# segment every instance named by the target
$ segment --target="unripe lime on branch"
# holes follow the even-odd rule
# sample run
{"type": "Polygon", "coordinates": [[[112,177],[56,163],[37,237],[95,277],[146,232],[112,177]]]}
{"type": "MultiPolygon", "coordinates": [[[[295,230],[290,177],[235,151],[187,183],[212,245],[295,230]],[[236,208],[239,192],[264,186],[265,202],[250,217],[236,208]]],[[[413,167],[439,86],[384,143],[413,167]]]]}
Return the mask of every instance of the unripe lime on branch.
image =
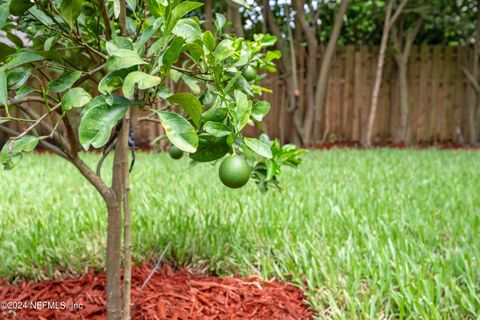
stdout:
{"type": "Polygon", "coordinates": [[[243,77],[249,82],[255,79],[256,79],[257,73],[255,68],[249,65],[245,69],[242,73],[243,77]]]}
{"type": "Polygon", "coordinates": [[[241,187],[245,185],[248,181],[250,177],[251,168],[243,157],[237,155],[233,155],[225,159],[222,163],[219,168],[219,176],[222,183],[228,187],[236,189],[241,187]]]}
{"type": "Polygon", "coordinates": [[[169,150],[169,155],[174,159],[178,159],[182,158],[184,152],[180,149],[174,145],[172,145],[169,150]]]}

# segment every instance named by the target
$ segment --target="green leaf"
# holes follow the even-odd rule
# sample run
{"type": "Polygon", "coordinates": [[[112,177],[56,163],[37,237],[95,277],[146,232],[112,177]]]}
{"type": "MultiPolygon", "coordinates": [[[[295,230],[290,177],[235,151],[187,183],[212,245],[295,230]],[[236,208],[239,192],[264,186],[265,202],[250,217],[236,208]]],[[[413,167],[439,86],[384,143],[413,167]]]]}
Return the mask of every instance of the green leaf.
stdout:
{"type": "Polygon", "coordinates": [[[60,93],[65,91],[68,89],[81,77],[82,73],[81,71],[73,71],[71,72],[65,72],[57,79],[49,83],[48,86],[49,90],[55,93],[60,93]]]}
{"type": "Polygon", "coordinates": [[[70,25],[70,28],[74,28],[76,21],[82,10],[82,0],[62,0],[60,8],[60,11],[70,25]]]}
{"type": "Polygon", "coordinates": [[[198,83],[201,82],[196,78],[192,77],[185,74],[182,74],[182,78],[185,83],[195,95],[200,95],[201,93],[201,89],[198,83]]]}
{"type": "Polygon", "coordinates": [[[136,40],[137,47],[140,46],[144,45],[155,33],[158,29],[163,21],[163,18],[160,17],[155,20],[152,25],[149,26],[143,30],[140,35],[137,41],[136,40]]]}
{"type": "Polygon", "coordinates": [[[24,15],[26,11],[28,11],[34,4],[32,1],[28,0],[12,0],[14,1],[10,1],[10,6],[9,10],[11,15],[19,17],[24,15]]]}
{"type": "Polygon", "coordinates": [[[194,153],[197,149],[199,143],[197,134],[195,130],[191,124],[184,118],[180,115],[171,112],[157,111],[162,125],[165,129],[166,134],[171,143],[172,143],[176,146],[183,151],[190,153],[194,153]]]}
{"type": "Polygon", "coordinates": [[[165,6],[161,4],[161,1],[159,0],[148,0],[148,7],[150,12],[155,18],[162,17],[165,15],[165,6]]]}
{"type": "Polygon", "coordinates": [[[0,29],[2,29],[6,24],[8,20],[9,14],[9,3],[7,2],[0,5],[0,29]]]}
{"type": "Polygon", "coordinates": [[[49,37],[45,42],[44,45],[44,51],[50,51],[50,49],[51,49],[54,42],[55,40],[56,42],[56,36],[51,36],[53,37],[49,37]]]}
{"type": "Polygon", "coordinates": [[[203,35],[203,42],[206,48],[211,52],[213,52],[216,46],[215,38],[211,32],[209,31],[205,31],[203,35]]]}
{"type": "Polygon", "coordinates": [[[231,134],[231,130],[226,126],[222,123],[218,122],[209,121],[204,124],[203,129],[210,134],[215,137],[223,137],[227,136],[231,134]]]}
{"type": "Polygon", "coordinates": [[[134,12],[135,12],[135,10],[137,2],[136,0],[126,0],[126,2],[130,9],[134,12]]]}
{"type": "Polygon", "coordinates": [[[272,154],[271,147],[266,143],[262,141],[255,138],[244,137],[244,141],[248,148],[249,148],[256,153],[261,156],[267,158],[272,158],[272,154]]]}
{"type": "Polygon", "coordinates": [[[7,78],[7,85],[11,90],[15,90],[21,87],[29,79],[32,70],[29,68],[24,67],[20,67],[12,70],[8,73],[7,78]]]}
{"type": "Polygon", "coordinates": [[[10,170],[14,168],[19,162],[24,152],[29,152],[33,151],[39,142],[40,138],[33,136],[28,135],[16,140],[9,140],[4,146],[0,152],[0,160],[5,170],[10,170]]]}
{"type": "Polygon", "coordinates": [[[265,116],[267,115],[270,110],[270,104],[266,101],[258,101],[260,102],[255,103],[252,108],[251,117],[256,121],[262,121],[265,116]]]}
{"type": "Polygon", "coordinates": [[[226,23],[226,18],[223,14],[219,13],[215,13],[216,21],[215,19],[215,24],[218,31],[221,31],[224,27],[226,23]]]}
{"type": "Polygon", "coordinates": [[[173,95],[173,94],[171,90],[168,86],[163,86],[158,89],[157,94],[160,98],[165,99],[173,95]]]}
{"type": "Polygon", "coordinates": [[[184,1],[177,5],[172,11],[170,15],[170,18],[166,26],[164,34],[166,36],[170,35],[171,32],[177,23],[179,19],[180,19],[188,13],[193,10],[202,6],[203,6],[203,3],[187,1],[184,1]]]}
{"type": "Polygon", "coordinates": [[[63,95],[62,100],[62,109],[65,113],[73,108],[77,108],[82,107],[92,100],[92,96],[81,87],[77,87],[75,88],[70,89],[63,95]]]}
{"type": "Polygon", "coordinates": [[[243,92],[236,90],[234,93],[235,97],[236,107],[234,110],[236,118],[236,126],[239,131],[243,129],[247,123],[250,116],[251,108],[250,101],[249,103],[248,98],[243,92]]]}
{"type": "Polygon", "coordinates": [[[3,66],[1,69],[0,67],[0,103],[1,103],[7,107],[8,99],[7,80],[3,66]]]}
{"type": "Polygon", "coordinates": [[[171,96],[167,99],[170,103],[174,104],[181,105],[183,108],[189,115],[195,125],[199,127],[201,123],[202,106],[198,98],[193,95],[189,93],[178,93],[171,96]]]}
{"type": "Polygon", "coordinates": [[[232,41],[228,39],[223,39],[217,46],[213,53],[215,62],[216,64],[220,64],[223,60],[232,55],[235,51],[233,47],[233,43],[232,41]]]}
{"type": "Polygon", "coordinates": [[[42,56],[34,52],[26,51],[20,51],[18,52],[12,56],[12,59],[8,62],[7,67],[8,69],[12,69],[18,66],[28,63],[42,60],[45,58],[42,56]]]}
{"type": "Polygon", "coordinates": [[[112,130],[121,119],[122,119],[129,107],[130,106],[121,99],[115,100],[111,106],[106,102],[106,97],[102,95],[96,97],[85,106],[79,126],[79,141],[86,151],[91,146],[98,148],[103,146],[108,142],[112,130]]]}
{"type": "Polygon", "coordinates": [[[250,9],[251,8],[249,4],[244,0],[229,0],[231,1],[238,4],[239,5],[244,7],[248,9],[250,9]]]}
{"type": "Polygon", "coordinates": [[[7,32],[7,37],[11,42],[15,44],[17,48],[23,48],[24,46],[24,44],[21,38],[11,32],[7,32]]]}
{"type": "Polygon", "coordinates": [[[161,81],[160,77],[150,75],[146,73],[138,71],[135,71],[128,74],[124,81],[122,89],[125,96],[130,97],[133,93],[135,88],[135,84],[137,84],[139,89],[147,89],[159,85],[161,81]]]}
{"type": "Polygon", "coordinates": [[[190,153],[190,158],[195,161],[200,162],[209,162],[214,161],[220,159],[226,155],[230,151],[231,147],[227,144],[225,136],[218,138],[208,134],[203,133],[199,135],[199,144],[196,152],[191,154],[190,153]]]}
{"type": "Polygon", "coordinates": [[[180,56],[183,51],[183,45],[185,41],[185,39],[181,37],[175,37],[175,38],[171,43],[167,50],[165,52],[163,56],[162,61],[164,66],[164,70],[168,70],[172,64],[176,63],[178,60],[180,56]]]}
{"type": "Polygon", "coordinates": [[[34,91],[34,89],[30,87],[26,86],[24,86],[17,90],[15,98],[18,99],[26,96],[34,91]]]}
{"type": "Polygon", "coordinates": [[[199,24],[194,20],[190,18],[186,18],[184,19],[180,19],[172,31],[173,34],[180,37],[184,38],[189,43],[193,42],[199,39],[201,39],[201,30],[199,24]]]}
{"type": "Polygon", "coordinates": [[[15,48],[13,48],[1,42],[0,43],[0,62],[4,61],[7,56],[12,54],[16,52],[15,48]]]}
{"type": "Polygon", "coordinates": [[[103,77],[99,83],[98,88],[99,92],[103,93],[104,94],[108,94],[121,87],[124,80],[131,70],[127,69],[121,69],[108,73],[104,78],[103,77]]]}
{"type": "Polygon", "coordinates": [[[113,52],[113,56],[108,60],[107,65],[108,70],[112,71],[122,69],[128,68],[135,65],[146,64],[136,52],[132,50],[126,49],[118,49],[113,52]]]}

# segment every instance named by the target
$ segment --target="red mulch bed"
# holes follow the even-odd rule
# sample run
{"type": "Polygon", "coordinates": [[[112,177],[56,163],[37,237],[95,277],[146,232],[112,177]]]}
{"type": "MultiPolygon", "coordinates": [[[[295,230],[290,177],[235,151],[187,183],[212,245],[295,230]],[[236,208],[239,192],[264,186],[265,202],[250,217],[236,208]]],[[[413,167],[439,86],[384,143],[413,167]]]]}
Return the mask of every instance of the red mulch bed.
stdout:
{"type": "MultiPolygon", "coordinates": [[[[139,267],[134,267],[132,273],[132,319],[223,319],[263,319],[268,320],[313,319],[313,313],[306,304],[302,290],[296,287],[275,281],[271,282],[263,282],[254,276],[248,279],[232,278],[222,278],[192,274],[185,270],[174,272],[168,265],[160,268],[141,291],[140,288],[152,269],[149,264],[139,267]]],[[[29,304],[19,307],[14,310],[0,310],[0,319],[44,320],[49,319],[105,319],[105,274],[90,272],[78,278],[69,278],[62,281],[47,281],[39,283],[25,282],[18,286],[0,285],[0,301],[31,302],[58,302],[58,309],[47,305],[35,309],[29,304]],[[59,304],[63,302],[68,309],[77,304],[84,306],[79,310],[66,310],[59,304]]]]}

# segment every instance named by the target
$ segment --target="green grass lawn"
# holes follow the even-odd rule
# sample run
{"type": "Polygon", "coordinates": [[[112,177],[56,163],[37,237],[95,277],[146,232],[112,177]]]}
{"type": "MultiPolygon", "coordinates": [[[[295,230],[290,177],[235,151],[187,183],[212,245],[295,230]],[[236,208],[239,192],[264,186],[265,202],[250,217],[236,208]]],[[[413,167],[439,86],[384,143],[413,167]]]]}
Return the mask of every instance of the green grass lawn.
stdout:
{"type": "MultiPolygon", "coordinates": [[[[479,319],[480,312],[480,153],[471,151],[424,151],[379,149],[366,151],[342,150],[309,153],[299,170],[287,169],[282,174],[283,192],[273,191],[264,195],[251,183],[245,188],[235,191],[222,186],[216,174],[217,168],[208,164],[190,168],[186,159],[176,162],[160,154],[139,154],[132,178],[134,249],[135,261],[155,260],[169,241],[172,245],[166,260],[179,266],[187,266],[221,275],[232,274],[237,267],[242,275],[258,274],[266,278],[275,278],[306,285],[309,302],[321,318],[373,319],[377,318],[442,319],[479,319]]],[[[38,280],[64,273],[82,273],[91,265],[101,270],[105,263],[106,212],[100,197],[66,161],[47,155],[28,155],[15,171],[0,171],[0,278],[26,277],[38,280]]],[[[95,155],[87,155],[87,160],[93,164],[95,155]]]]}

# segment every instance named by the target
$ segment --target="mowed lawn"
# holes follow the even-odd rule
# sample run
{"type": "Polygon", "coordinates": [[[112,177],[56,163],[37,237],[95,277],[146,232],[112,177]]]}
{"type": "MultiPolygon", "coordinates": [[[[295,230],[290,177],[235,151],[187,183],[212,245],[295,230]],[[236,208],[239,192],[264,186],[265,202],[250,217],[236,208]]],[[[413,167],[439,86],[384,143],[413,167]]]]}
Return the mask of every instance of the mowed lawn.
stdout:
{"type": "MultiPolygon", "coordinates": [[[[267,279],[276,278],[305,286],[310,303],[320,318],[372,319],[377,318],[442,319],[476,319],[480,317],[480,152],[471,151],[405,150],[337,150],[308,153],[300,169],[285,169],[282,175],[283,191],[259,192],[253,183],[240,190],[230,190],[222,186],[217,176],[217,167],[207,164],[191,167],[188,160],[174,161],[164,154],[138,154],[132,180],[134,247],[135,261],[156,260],[167,243],[172,243],[165,260],[169,263],[219,275],[233,274],[237,268],[241,275],[258,274],[267,279]]],[[[105,264],[106,211],[100,197],[67,162],[54,156],[27,155],[17,169],[7,172],[0,170],[0,278],[28,278],[38,280],[66,273],[82,273],[91,265],[100,270],[105,264]]],[[[89,163],[94,163],[96,155],[83,155],[89,163]]]]}

